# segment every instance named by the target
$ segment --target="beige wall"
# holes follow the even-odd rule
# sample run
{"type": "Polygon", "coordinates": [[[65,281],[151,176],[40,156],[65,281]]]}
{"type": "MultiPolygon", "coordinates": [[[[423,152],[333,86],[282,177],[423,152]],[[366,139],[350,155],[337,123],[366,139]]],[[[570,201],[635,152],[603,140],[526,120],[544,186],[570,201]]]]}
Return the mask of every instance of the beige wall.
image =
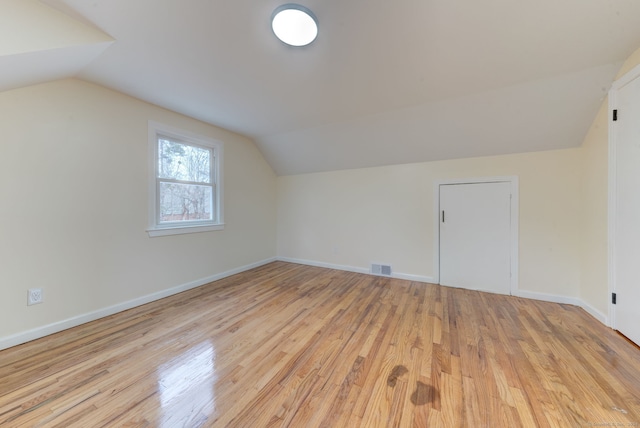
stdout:
{"type": "Polygon", "coordinates": [[[151,105],[113,91],[78,80],[70,79],[0,93],[0,133],[3,139],[0,166],[1,221],[0,226],[0,338],[74,317],[274,257],[276,253],[276,177],[251,140],[151,105]],[[146,234],[148,205],[147,144],[148,119],[224,141],[224,203],[226,228],[222,231],[152,238],[146,234]],[[44,287],[45,303],[26,307],[27,289],[31,287],[44,287]]]}
{"type": "MultiPolygon", "coordinates": [[[[607,314],[607,109],[605,100],[581,147],[576,149],[392,166],[277,178],[249,139],[80,80],[70,79],[0,93],[0,129],[4,139],[0,161],[0,191],[2,211],[0,226],[0,339],[125,302],[278,256],[367,270],[370,262],[391,263],[395,272],[426,278],[434,276],[434,181],[444,179],[518,175],[520,182],[520,244],[519,289],[533,293],[579,298],[598,313],[607,314]],[[225,145],[225,231],[155,238],[147,237],[147,120],[152,120],[224,141],[225,145]],[[26,307],[26,289],[36,286],[45,289],[45,304],[26,307]]],[[[640,62],[640,49],[623,64],[619,77],[640,62]]]]}
{"type": "Polygon", "coordinates": [[[283,177],[278,177],[278,256],[283,257],[367,269],[371,262],[389,263],[397,273],[427,277],[434,276],[434,182],[441,179],[501,176],[519,176],[520,202],[519,289],[528,292],[577,298],[579,294],[580,267],[581,157],[580,149],[565,150],[423,163],[283,177]]]}
{"type": "MultiPolygon", "coordinates": [[[[367,270],[370,262],[390,263],[396,272],[424,277],[433,277],[434,240],[433,221],[433,182],[439,179],[487,176],[516,175],[520,178],[520,244],[519,289],[542,295],[567,297],[570,301],[579,303],[602,321],[606,321],[609,306],[608,285],[607,218],[608,200],[608,102],[605,98],[580,148],[568,150],[353,170],[278,178],[278,256],[367,270]]],[[[617,77],[622,76],[640,63],[640,48],[626,60],[617,77]]]]}
{"type": "Polygon", "coordinates": [[[582,219],[581,264],[581,286],[580,295],[581,299],[603,314],[608,315],[608,274],[607,270],[608,260],[607,242],[608,238],[607,225],[608,197],[608,116],[607,101],[605,100],[598,113],[585,139],[582,147],[583,169],[582,219]]]}
{"type": "MultiPolygon", "coordinates": [[[[605,99],[585,138],[582,147],[583,167],[583,196],[582,207],[583,219],[581,251],[581,299],[589,305],[606,315],[609,307],[608,288],[608,252],[607,248],[608,234],[608,218],[607,213],[608,207],[608,100],[605,99]]],[[[616,78],[620,78],[634,67],[640,63],[640,48],[625,61],[616,78]]]]}

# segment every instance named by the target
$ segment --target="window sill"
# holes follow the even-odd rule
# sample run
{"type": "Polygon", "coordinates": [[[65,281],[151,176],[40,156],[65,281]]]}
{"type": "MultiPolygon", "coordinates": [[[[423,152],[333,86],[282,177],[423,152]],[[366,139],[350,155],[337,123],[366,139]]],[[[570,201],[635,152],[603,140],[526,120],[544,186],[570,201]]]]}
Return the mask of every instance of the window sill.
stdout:
{"type": "Polygon", "coordinates": [[[150,238],[151,237],[156,237],[174,235],[205,232],[220,230],[224,230],[224,224],[214,224],[216,225],[182,226],[178,227],[156,228],[151,228],[146,230],[150,238]]]}

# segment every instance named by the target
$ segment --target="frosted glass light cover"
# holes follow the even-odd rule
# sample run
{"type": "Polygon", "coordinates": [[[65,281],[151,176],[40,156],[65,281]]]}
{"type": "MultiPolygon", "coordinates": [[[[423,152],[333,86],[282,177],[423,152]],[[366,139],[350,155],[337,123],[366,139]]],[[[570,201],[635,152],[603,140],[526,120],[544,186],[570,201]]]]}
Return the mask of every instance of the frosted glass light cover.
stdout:
{"type": "Polygon", "coordinates": [[[277,8],[272,15],[272,28],[274,33],[280,40],[289,45],[294,46],[304,46],[309,44],[314,41],[318,33],[318,28],[316,19],[312,12],[305,7],[295,4],[287,4],[277,8]]]}

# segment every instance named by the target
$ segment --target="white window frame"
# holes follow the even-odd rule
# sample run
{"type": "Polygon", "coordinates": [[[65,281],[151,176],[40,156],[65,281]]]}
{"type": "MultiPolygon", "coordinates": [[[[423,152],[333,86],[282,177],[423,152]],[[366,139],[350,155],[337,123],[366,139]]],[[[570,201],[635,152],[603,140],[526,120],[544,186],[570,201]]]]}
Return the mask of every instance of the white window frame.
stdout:
{"type": "Polygon", "coordinates": [[[223,143],[219,141],[183,130],[175,128],[153,121],[149,121],[148,132],[148,153],[149,193],[148,226],[147,233],[153,237],[220,230],[224,229],[223,190],[223,143]],[[159,199],[158,160],[158,137],[166,137],[174,139],[178,142],[212,149],[214,154],[212,166],[213,170],[211,177],[214,183],[213,220],[199,222],[195,224],[165,223],[159,223],[159,208],[158,203],[159,199]]]}

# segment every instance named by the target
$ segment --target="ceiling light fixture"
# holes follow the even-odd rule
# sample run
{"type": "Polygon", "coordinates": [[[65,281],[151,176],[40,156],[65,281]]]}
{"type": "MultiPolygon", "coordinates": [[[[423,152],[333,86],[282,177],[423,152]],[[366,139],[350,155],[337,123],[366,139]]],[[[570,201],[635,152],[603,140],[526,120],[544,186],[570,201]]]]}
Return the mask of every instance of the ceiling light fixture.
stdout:
{"type": "Polygon", "coordinates": [[[315,15],[306,7],[296,4],[285,4],[276,8],[272,15],[272,28],[275,35],[283,42],[292,46],[305,46],[314,41],[318,33],[318,24],[315,15]]]}

